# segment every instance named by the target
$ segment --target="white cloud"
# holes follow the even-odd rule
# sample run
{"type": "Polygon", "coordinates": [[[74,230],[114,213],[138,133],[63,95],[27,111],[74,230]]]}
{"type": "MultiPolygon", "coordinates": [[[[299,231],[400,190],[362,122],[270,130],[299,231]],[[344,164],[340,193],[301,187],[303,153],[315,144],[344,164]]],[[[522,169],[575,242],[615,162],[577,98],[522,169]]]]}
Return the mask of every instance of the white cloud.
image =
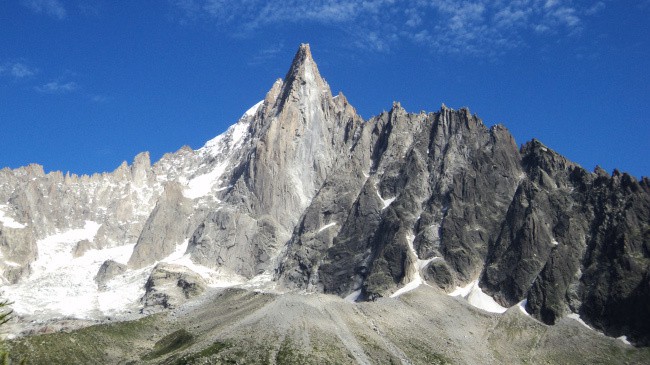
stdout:
{"type": "Polygon", "coordinates": [[[74,91],[78,89],[79,85],[75,82],[70,82],[62,83],[58,81],[52,81],[41,86],[37,86],[35,89],[40,92],[53,94],[58,93],[66,93],[74,91]]]}
{"type": "Polygon", "coordinates": [[[10,71],[13,76],[17,78],[29,77],[35,74],[36,70],[25,65],[21,63],[14,63],[11,67],[10,71]]]}
{"type": "Polygon", "coordinates": [[[604,3],[586,4],[572,0],[405,0],[313,0],[308,2],[296,0],[242,0],[235,2],[224,0],[170,0],[179,11],[182,20],[202,20],[211,22],[230,32],[239,34],[252,33],[268,26],[280,26],[284,24],[295,24],[312,23],[340,28],[352,41],[348,43],[381,51],[387,50],[401,41],[408,40],[442,53],[456,52],[475,53],[498,52],[525,44],[526,37],[561,37],[579,31],[583,25],[582,17],[602,10],[604,3]]]}
{"type": "Polygon", "coordinates": [[[0,65],[0,75],[5,74],[10,75],[17,79],[25,78],[32,76],[36,74],[38,70],[20,62],[10,62],[12,63],[7,63],[0,65]]]}
{"type": "Polygon", "coordinates": [[[603,1],[599,1],[594,4],[590,8],[586,9],[585,14],[588,15],[593,15],[598,13],[605,9],[606,6],[604,2],[603,1]]]}
{"type": "Polygon", "coordinates": [[[494,18],[495,23],[499,27],[507,28],[514,27],[520,27],[528,23],[529,18],[532,12],[530,8],[525,9],[515,8],[509,6],[509,7],[504,8],[495,13],[494,18]]]}
{"type": "Polygon", "coordinates": [[[248,60],[248,64],[253,65],[258,65],[263,63],[269,60],[274,59],[284,51],[285,47],[283,42],[279,42],[279,43],[263,48],[259,51],[257,55],[248,60]]]}
{"type": "Polygon", "coordinates": [[[111,99],[107,96],[103,95],[96,94],[98,95],[92,95],[90,96],[90,100],[96,103],[105,103],[109,101],[111,99]]]}
{"type": "Polygon", "coordinates": [[[57,19],[61,20],[67,17],[67,12],[65,8],[62,3],[58,0],[23,0],[23,4],[30,9],[35,12],[40,14],[42,13],[57,19]]]}
{"type": "Polygon", "coordinates": [[[561,7],[556,9],[553,15],[562,23],[569,27],[574,27],[580,24],[580,19],[577,15],[575,9],[567,7],[561,7]]]}

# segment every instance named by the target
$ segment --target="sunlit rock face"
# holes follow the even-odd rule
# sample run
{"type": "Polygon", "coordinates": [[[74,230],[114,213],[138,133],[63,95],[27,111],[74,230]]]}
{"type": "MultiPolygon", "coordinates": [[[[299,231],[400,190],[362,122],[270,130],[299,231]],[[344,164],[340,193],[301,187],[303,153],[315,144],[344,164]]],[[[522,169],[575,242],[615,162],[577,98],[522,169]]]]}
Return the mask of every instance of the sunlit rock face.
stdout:
{"type": "Polygon", "coordinates": [[[148,153],[139,154],[131,165],[124,163],[113,172],[86,176],[45,173],[39,165],[0,170],[0,267],[5,295],[11,298],[18,316],[48,318],[59,315],[93,318],[156,307],[172,307],[199,294],[206,287],[252,283],[281,290],[299,290],[329,293],[353,300],[367,300],[400,295],[421,285],[430,285],[494,312],[525,302],[525,311],[549,325],[570,314],[577,314],[595,328],[615,337],[624,335],[638,344],[649,344],[650,327],[650,183],[616,171],[611,176],[599,169],[592,174],[533,139],[520,148],[503,125],[488,127],[467,109],[453,110],[443,105],[436,113],[409,113],[395,102],[390,110],[364,121],[341,93],[335,97],[321,75],[308,45],[301,45],[285,78],[274,83],[267,95],[225,132],[196,151],[185,147],[151,165],[148,153]]]}

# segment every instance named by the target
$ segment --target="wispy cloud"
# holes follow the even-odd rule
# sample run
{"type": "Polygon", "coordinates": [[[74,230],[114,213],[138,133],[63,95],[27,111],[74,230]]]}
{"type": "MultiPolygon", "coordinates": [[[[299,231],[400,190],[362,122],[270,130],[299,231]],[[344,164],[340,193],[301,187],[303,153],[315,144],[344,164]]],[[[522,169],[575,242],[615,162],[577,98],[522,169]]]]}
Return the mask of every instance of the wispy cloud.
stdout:
{"type": "Polygon", "coordinates": [[[272,25],[313,23],[341,28],[357,45],[381,51],[388,50],[394,45],[406,40],[423,45],[432,50],[443,53],[454,52],[473,53],[496,52],[526,44],[526,36],[541,37],[570,35],[580,31],[584,25],[583,17],[600,12],[605,5],[602,1],[586,5],[572,0],[409,0],[315,0],[307,2],[295,0],[243,0],[236,2],[224,0],[170,0],[184,21],[207,20],[236,33],[253,32],[272,25]]]}
{"type": "Polygon", "coordinates": [[[602,1],[598,1],[595,3],[590,7],[585,10],[585,14],[588,15],[593,15],[598,13],[605,9],[606,7],[605,3],[602,1]]]}
{"type": "Polygon", "coordinates": [[[10,62],[12,63],[7,63],[0,65],[0,75],[9,75],[17,79],[26,78],[35,75],[38,71],[37,69],[20,62],[10,62]]]}
{"type": "Polygon", "coordinates": [[[59,20],[65,19],[67,17],[67,13],[66,9],[62,3],[58,0],[23,0],[22,4],[36,13],[43,14],[50,16],[59,20]]]}
{"type": "Polygon", "coordinates": [[[76,90],[80,87],[77,83],[72,81],[63,83],[58,81],[53,81],[43,85],[35,87],[36,90],[43,93],[56,94],[68,93],[76,90]]]}
{"type": "Polygon", "coordinates": [[[90,95],[89,98],[92,102],[99,103],[104,103],[109,102],[110,98],[108,96],[96,94],[97,95],[90,95]]]}
{"type": "Polygon", "coordinates": [[[257,55],[256,55],[251,59],[247,62],[251,65],[258,65],[263,63],[269,60],[275,59],[279,55],[285,50],[285,46],[283,42],[279,42],[279,43],[269,46],[260,50],[257,55]]]}
{"type": "Polygon", "coordinates": [[[19,78],[27,77],[32,76],[36,73],[36,69],[32,68],[21,63],[14,63],[11,67],[10,72],[14,77],[19,78]]]}

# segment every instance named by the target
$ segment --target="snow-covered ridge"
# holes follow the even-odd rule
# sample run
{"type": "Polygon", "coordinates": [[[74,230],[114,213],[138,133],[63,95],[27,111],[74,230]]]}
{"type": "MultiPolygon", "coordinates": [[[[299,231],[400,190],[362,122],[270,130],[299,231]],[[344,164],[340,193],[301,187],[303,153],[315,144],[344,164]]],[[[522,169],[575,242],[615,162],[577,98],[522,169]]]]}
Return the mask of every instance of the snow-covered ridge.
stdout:
{"type": "Polygon", "coordinates": [[[190,199],[196,199],[207,195],[215,189],[224,188],[218,185],[221,178],[231,165],[230,159],[241,146],[246,139],[250,124],[256,112],[263,103],[261,100],[245,112],[238,122],[228,128],[225,132],[210,140],[201,148],[197,152],[199,156],[213,158],[214,161],[205,172],[189,178],[181,177],[181,181],[186,187],[183,192],[184,196],[190,199]]]}
{"type": "Polygon", "coordinates": [[[261,107],[264,101],[265,100],[261,100],[246,111],[242,116],[242,118],[251,117],[252,117],[256,114],[257,110],[261,107]]]}
{"type": "Polygon", "coordinates": [[[207,153],[213,156],[217,156],[233,149],[239,146],[245,138],[250,123],[257,110],[262,106],[263,100],[254,105],[245,112],[239,120],[238,122],[230,126],[225,132],[206,142],[204,146],[197,151],[200,153],[207,153]]]}

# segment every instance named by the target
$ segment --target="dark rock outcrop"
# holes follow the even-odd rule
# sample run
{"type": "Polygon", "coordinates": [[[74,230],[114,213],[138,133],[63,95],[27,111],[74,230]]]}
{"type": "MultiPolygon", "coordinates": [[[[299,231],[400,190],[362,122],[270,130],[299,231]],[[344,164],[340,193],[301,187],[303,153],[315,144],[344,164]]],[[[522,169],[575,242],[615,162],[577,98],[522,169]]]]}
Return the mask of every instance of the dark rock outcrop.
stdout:
{"type": "Polygon", "coordinates": [[[409,114],[396,102],[392,109],[362,124],[349,125],[349,132],[342,136],[350,147],[344,159],[336,160],[333,170],[325,179],[295,228],[284,259],[278,270],[278,277],[286,286],[308,288],[345,296],[361,288],[362,298],[369,299],[390,294],[413,279],[419,269],[421,277],[446,290],[479,278],[480,287],[506,307],[527,298],[527,309],[536,317],[550,325],[571,312],[580,314],[588,323],[613,336],[626,335],[639,344],[647,344],[650,334],[647,308],[650,304],[647,281],[650,259],[649,198],[647,178],[638,183],[632,176],[616,172],[611,177],[599,170],[591,174],[534,139],[518,149],[511,135],[502,125],[488,128],[466,109],[456,111],[443,106],[439,113],[409,114]],[[434,259],[423,267],[419,264],[434,259]]]}
{"type": "Polygon", "coordinates": [[[196,273],[183,266],[165,263],[160,263],[155,266],[148,279],[145,285],[146,292],[142,299],[144,307],[143,312],[150,312],[160,309],[173,308],[186,301],[203,293],[207,286],[204,280],[196,273]]]}
{"type": "Polygon", "coordinates": [[[123,274],[127,270],[127,266],[123,264],[117,262],[113,260],[106,260],[101,266],[97,274],[94,279],[98,286],[99,290],[105,290],[107,282],[119,275],[123,274]]]}

